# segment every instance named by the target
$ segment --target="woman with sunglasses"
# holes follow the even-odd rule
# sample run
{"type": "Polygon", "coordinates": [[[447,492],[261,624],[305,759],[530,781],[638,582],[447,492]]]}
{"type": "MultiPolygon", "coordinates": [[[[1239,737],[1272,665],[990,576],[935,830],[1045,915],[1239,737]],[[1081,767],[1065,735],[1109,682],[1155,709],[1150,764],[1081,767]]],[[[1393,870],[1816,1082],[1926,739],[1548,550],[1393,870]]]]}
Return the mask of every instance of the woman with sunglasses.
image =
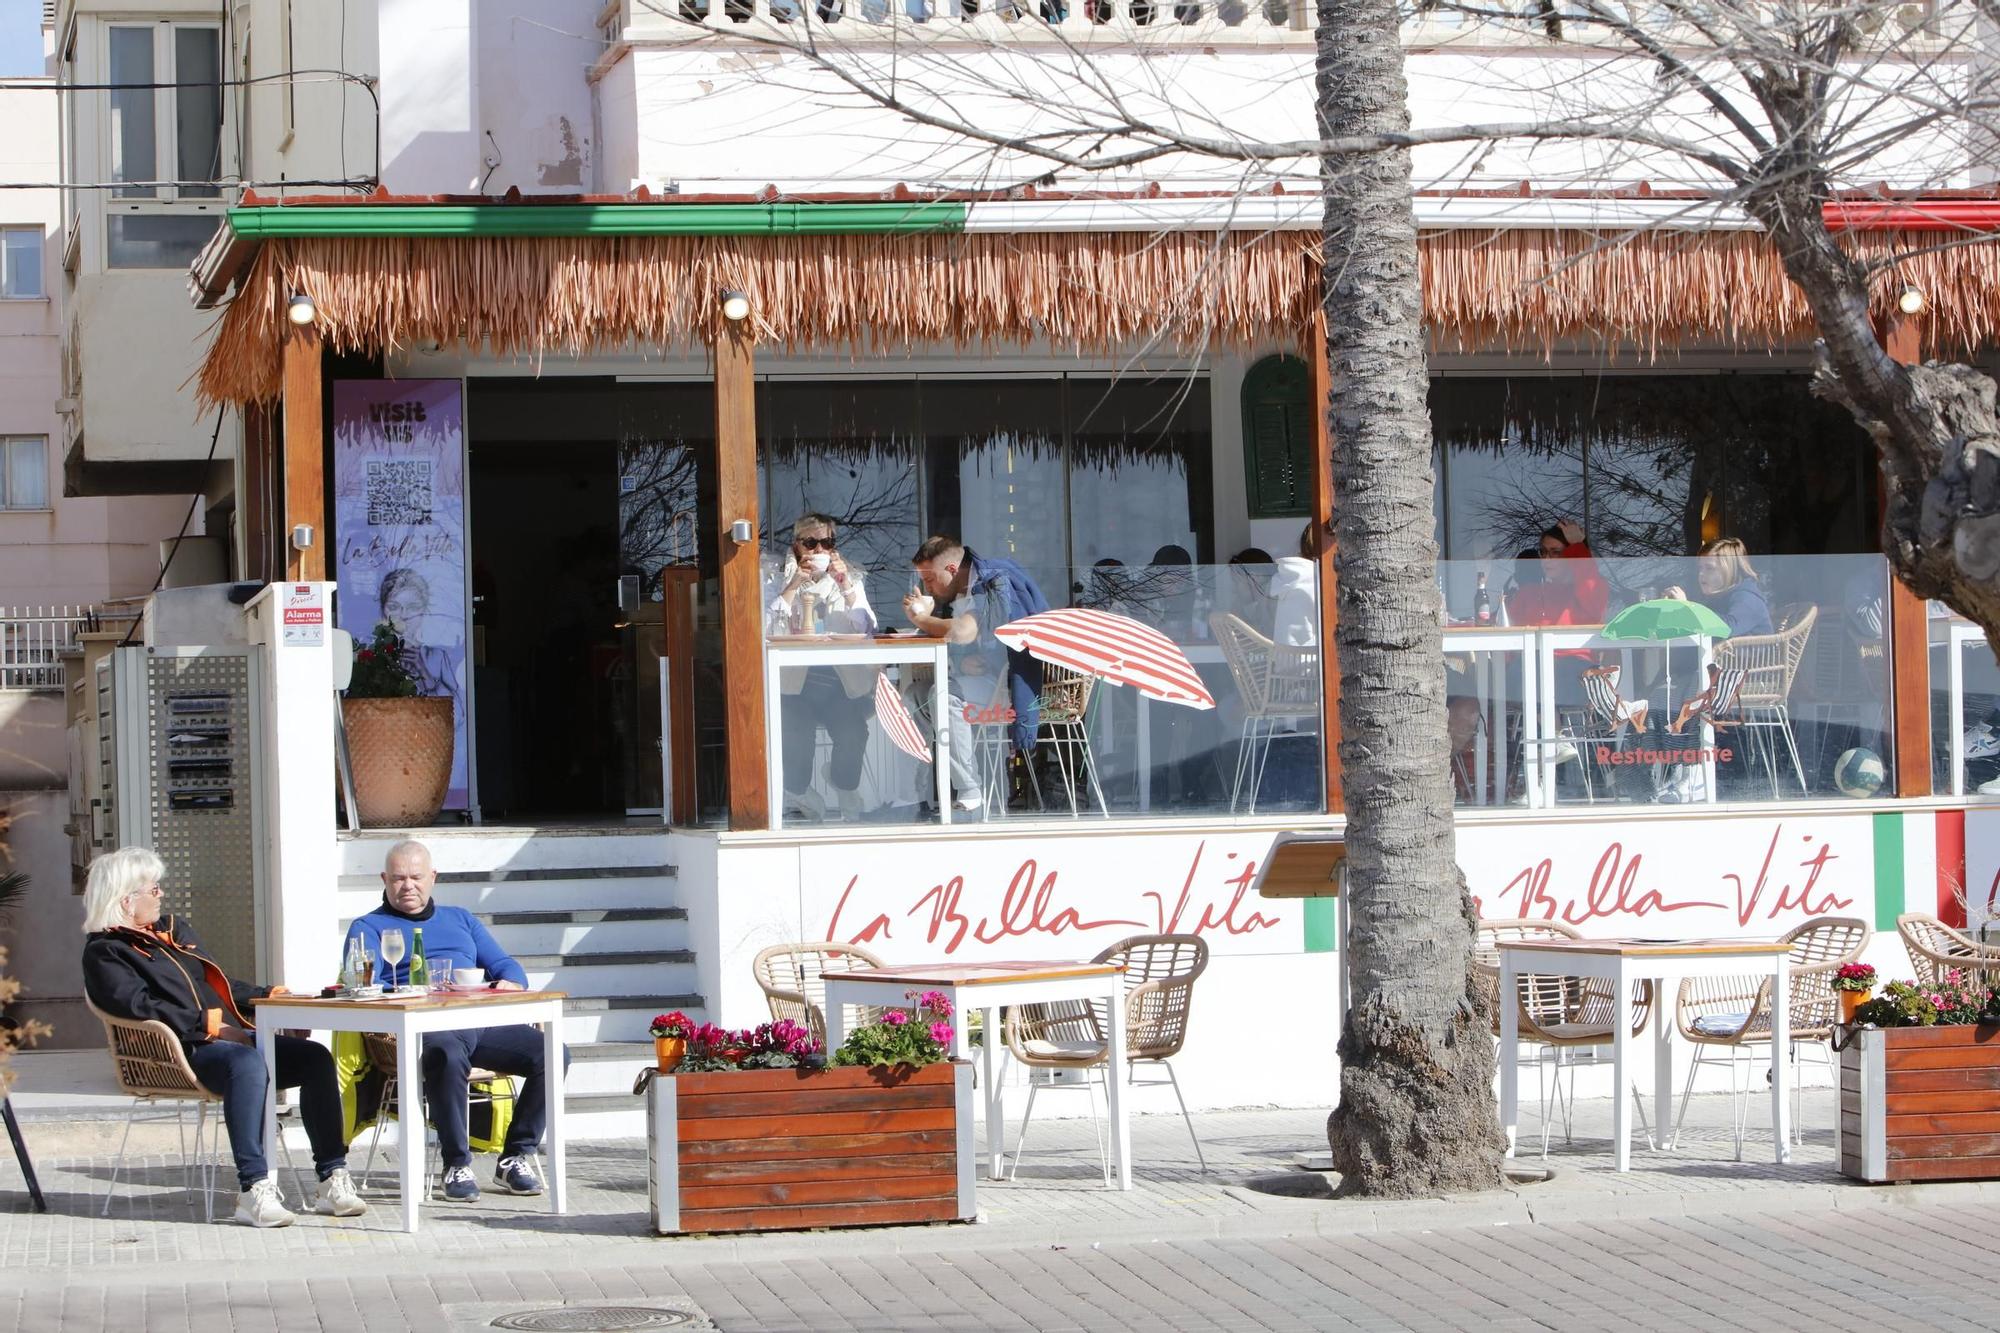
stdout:
{"type": "MultiPolygon", "coordinates": [[[[825,802],[813,789],[813,765],[819,730],[826,730],[832,749],[826,776],[842,818],[853,819],[861,815],[859,788],[877,667],[863,666],[787,668],[780,677],[783,777],[787,817],[824,818],[825,802]]],[[[794,522],[791,548],[766,608],[769,633],[874,634],[878,622],[867,599],[863,571],[848,563],[836,548],[836,522],[825,514],[807,513],[794,522]],[[812,624],[806,623],[804,612],[809,604],[819,613],[812,624]]]]}
{"type": "MultiPolygon", "coordinates": [[[[205,952],[190,926],[163,911],[162,860],[148,848],[128,847],[98,856],[89,867],[85,888],[83,978],[89,1002],[112,1017],[164,1023],[176,1036],[197,1080],[219,1096],[241,1187],[234,1220],[260,1228],[288,1226],[294,1221],[268,1165],[265,1132],[268,1074],[253,1039],[255,1002],[275,990],[230,978],[205,952]]],[[[333,1058],[326,1048],[302,1037],[275,1036],[278,1085],[299,1088],[301,1119],[310,1142],[320,1185],[311,1207],[317,1213],[341,1217],[358,1216],[368,1211],[347,1169],[343,1114],[333,1058]]]]}

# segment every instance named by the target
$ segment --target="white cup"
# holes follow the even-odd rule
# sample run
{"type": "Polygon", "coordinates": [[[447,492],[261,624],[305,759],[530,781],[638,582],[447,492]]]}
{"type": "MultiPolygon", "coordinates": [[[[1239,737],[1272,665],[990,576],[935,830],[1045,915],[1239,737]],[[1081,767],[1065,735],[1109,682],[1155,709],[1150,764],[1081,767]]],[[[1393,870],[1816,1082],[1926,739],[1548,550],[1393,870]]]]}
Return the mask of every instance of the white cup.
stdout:
{"type": "Polygon", "coordinates": [[[929,615],[933,612],[935,605],[934,599],[930,595],[919,594],[911,599],[909,606],[910,611],[918,615],[929,615]]]}
{"type": "Polygon", "coordinates": [[[452,974],[454,985],[462,990],[482,987],[487,983],[483,969],[475,967],[455,967],[452,974]]]}
{"type": "Polygon", "coordinates": [[[804,567],[815,576],[824,574],[830,568],[831,554],[823,552],[815,552],[807,555],[804,560],[804,567]]]}

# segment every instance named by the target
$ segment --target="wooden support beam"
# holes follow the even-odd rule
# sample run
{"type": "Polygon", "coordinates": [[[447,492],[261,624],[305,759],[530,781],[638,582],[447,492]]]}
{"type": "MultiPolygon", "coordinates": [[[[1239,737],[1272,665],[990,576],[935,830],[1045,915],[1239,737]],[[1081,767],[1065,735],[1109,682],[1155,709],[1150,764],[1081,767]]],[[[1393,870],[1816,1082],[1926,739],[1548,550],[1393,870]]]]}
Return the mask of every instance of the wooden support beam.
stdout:
{"type": "Polygon", "coordinates": [[[718,521],[719,530],[722,669],[726,688],[725,720],[730,826],[738,831],[771,827],[767,770],[767,722],[764,703],[763,628],[756,461],[754,350],[747,322],[725,322],[714,347],[715,363],[718,521]],[[739,542],[731,538],[731,526],[739,520],[749,524],[750,540],[739,542]]]}
{"type": "MultiPolygon", "coordinates": [[[[1931,747],[1929,632],[1927,603],[1891,572],[1885,623],[1892,706],[1896,794],[1907,798],[1933,794],[1931,747]]],[[[1891,357],[1902,364],[1913,364],[1921,360],[1921,327],[1919,319],[1898,313],[1883,331],[1883,344],[1891,357]]]]}
{"type": "Polygon", "coordinates": [[[267,404],[250,404],[242,411],[242,493],[238,506],[243,535],[242,578],[266,583],[284,576],[287,564],[281,557],[276,535],[283,518],[283,504],[278,486],[281,478],[276,411],[267,404]]]}
{"type": "Polygon", "coordinates": [[[699,821],[699,804],[694,682],[696,665],[693,601],[700,574],[696,565],[668,565],[661,570],[663,604],[662,624],[664,651],[668,666],[667,703],[662,723],[668,744],[671,780],[671,800],[668,807],[669,824],[678,827],[691,827],[699,821]]]}
{"type": "MultiPolygon", "coordinates": [[[[1313,404],[1312,497],[1314,527],[1318,539],[1321,666],[1323,702],[1323,768],[1326,808],[1329,813],[1345,812],[1339,749],[1342,732],[1339,710],[1340,678],[1336,639],[1337,613],[1335,558],[1334,500],[1331,463],[1330,380],[1323,310],[1315,312],[1309,357],[1310,391],[1313,404]]],[[[1314,290],[1318,290],[1319,270],[1313,266],[1314,290]]]]}
{"type": "Polygon", "coordinates": [[[286,336],[282,366],[284,521],[280,538],[287,555],[286,579],[290,581],[323,581],[326,577],[326,551],[332,535],[325,530],[327,513],[324,471],[324,397],[322,341],[317,326],[293,327],[286,336]],[[300,524],[312,529],[312,544],[303,551],[293,548],[291,534],[300,524]]]}

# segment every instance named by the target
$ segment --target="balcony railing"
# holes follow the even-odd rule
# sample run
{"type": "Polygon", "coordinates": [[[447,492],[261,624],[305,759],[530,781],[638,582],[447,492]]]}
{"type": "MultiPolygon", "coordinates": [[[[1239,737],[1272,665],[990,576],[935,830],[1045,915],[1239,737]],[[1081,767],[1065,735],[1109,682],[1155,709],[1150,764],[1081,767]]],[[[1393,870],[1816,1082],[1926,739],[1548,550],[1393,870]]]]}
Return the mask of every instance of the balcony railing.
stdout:
{"type": "Polygon", "coordinates": [[[78,647],[78,635],[108,627],[115,628],[128,624],[136,613],[130,609],[65,606],[0,608],[0,690],[60,689],[64,685],[62,656],[78,647]]]}

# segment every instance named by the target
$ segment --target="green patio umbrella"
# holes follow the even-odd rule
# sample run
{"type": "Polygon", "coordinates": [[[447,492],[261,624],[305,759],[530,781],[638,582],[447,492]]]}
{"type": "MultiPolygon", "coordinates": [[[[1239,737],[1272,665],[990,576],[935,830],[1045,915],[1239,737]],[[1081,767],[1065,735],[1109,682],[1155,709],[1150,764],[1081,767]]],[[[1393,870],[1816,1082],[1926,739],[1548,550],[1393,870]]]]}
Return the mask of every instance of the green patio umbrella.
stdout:
{"type": "Polygon", "coordinates": [[[1712,638],[1727,638],[1731,632],[1726,623],[1712,610],[1697,602],[1675,598],[1660,598],[1637,603],[1621,611],[1603,627],[1602,637],[1615,640],[1663,640],[1702,634],[1712,638]]]}
{"type": "MultiPolygon", "coordinates": [[[[1731,632],[1727,624],[1710,608],[1694,601],[1675,598],[1660,598],[1637,603],[1616,614],[1602,629],[1602,637],[1613,640],[1659,641],[1702,634],[1712,638],[1727,638],[1731,632]]],[[[1665,681],[1667,707],[1672,701],[1671,654],[1667,655],[1665,681]]]]}

